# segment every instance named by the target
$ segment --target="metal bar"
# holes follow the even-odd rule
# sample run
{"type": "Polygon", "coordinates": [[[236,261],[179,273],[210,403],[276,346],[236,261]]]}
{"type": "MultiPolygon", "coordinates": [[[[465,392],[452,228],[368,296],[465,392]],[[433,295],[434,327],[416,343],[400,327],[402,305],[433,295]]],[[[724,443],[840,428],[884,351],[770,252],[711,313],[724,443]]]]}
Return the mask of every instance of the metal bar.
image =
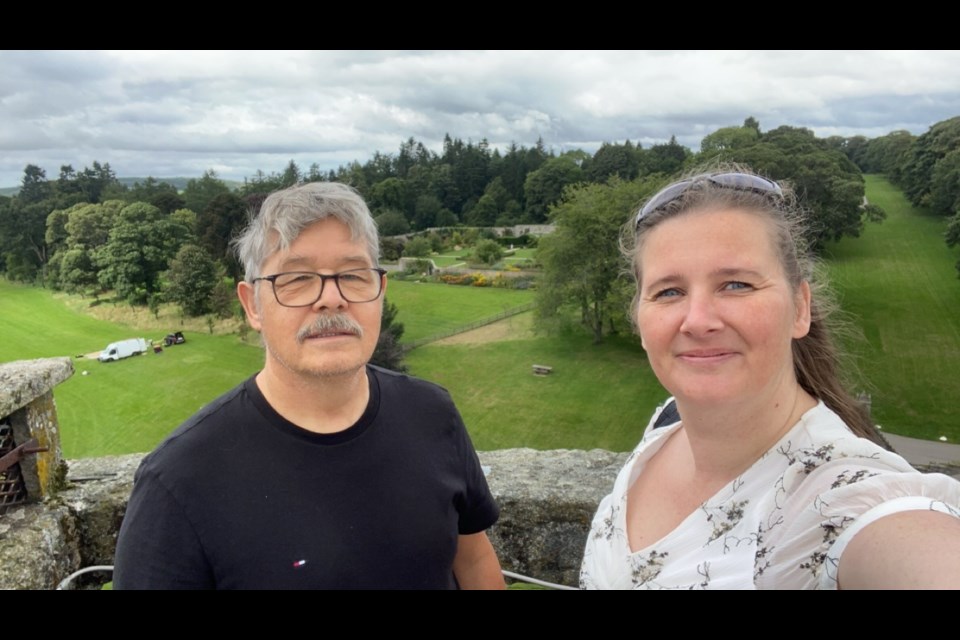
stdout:
{"type": "Polygon", "coordinates": [[[0,473],[16,464],[26,455],[50,450],[46,447],[39,447],[39,442],[35,439],[31,439],[25,443],[16,447],[11,451],[0,458],[0,473]]]}

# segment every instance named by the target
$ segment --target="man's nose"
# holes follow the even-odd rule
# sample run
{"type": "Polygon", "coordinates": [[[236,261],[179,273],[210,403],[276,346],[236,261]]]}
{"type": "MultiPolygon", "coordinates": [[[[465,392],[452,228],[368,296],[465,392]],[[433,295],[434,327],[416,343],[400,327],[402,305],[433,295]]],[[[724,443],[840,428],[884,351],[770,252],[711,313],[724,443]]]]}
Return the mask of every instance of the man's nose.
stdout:
{"type": "Polygon", "coordinates": [[[343,308],[348,304],[340,292],[336,279],[331,277],[323,278],[323,288],[320,296],[313,306],[318,309],[327,308],[343,308]]]}
{"type": "Polygon", "coordinates": [[[694,291],[688,293],[687,297],[685,314],[680,328],[681,332],[696,336],[705,335],[722,328],[723,324],[715,296],[710,291],[694,291]]]}

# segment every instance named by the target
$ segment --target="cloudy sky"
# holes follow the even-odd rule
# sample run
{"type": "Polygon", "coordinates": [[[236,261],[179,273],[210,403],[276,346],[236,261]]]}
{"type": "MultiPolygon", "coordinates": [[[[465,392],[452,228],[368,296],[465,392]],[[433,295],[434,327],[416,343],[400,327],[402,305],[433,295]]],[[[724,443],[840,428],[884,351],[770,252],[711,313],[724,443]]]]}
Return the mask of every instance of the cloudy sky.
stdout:
{"type": "Polygon", "coordinates": [[[645,146],[667,141],[671,135],[695,150],[705,134],[755,116],[764,130],[784,125],[809,127],[820,136],[861,134],[872,138],[901,128],[920,135],[936,122],[960,114],[960,52],[767,52],[747,51],[595,52],[591,51],[343,52],[29,52],[0,52],[0,187],[18,185],[26,163],[38,164],[54,179],[64,163],[80,169],[94,161],[109,162],[119,176],[197,176],[210,167],[224,178],[241,180],[257,171],[278,172],[293,158],[303,169],[315,162],[326,170],[356,159],[363,162],[376,150],[392,153],[411,135],[439,152],[444,134],[505,146],[512,141],[529,146],[540,137],[557,152],[577,147],[592,152],[604,141],[638,140],[645,146]]]}

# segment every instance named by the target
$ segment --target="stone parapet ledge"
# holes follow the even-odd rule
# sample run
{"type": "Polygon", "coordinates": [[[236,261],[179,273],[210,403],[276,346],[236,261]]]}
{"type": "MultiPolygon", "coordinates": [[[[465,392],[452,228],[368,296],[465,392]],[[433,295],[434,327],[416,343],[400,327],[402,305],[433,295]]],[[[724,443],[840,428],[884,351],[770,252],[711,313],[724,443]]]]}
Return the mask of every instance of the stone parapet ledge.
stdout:
{"type": "MultiPolygon", "coordinates": [[[[603,451],[513,449],[479,453],[482,464],[487,468],[489,485],[501,509],[500,520],[489,532],[504,569],[547,581],[575,586],[589,525],[600,499],[610,491],[617,472],[628,454],[603,451]]],[[[22,505],[0,518],[0,589],[52,589],[65,577],[81,567],[113,563],[116,540],[132,487],[134,473],[144,454],[136,454],[70,461],[66,488],[43,504],[22,505]]]]}
{"type": "Polygon", "coordinates": [[[0,364],[0,417],[9,415],[49,392],[58,384],[72,376],[74,372],[73,365],[69,357],[16,361],[0,364]]]}
{"type": "Polygon", "coordinates": [[[481,463],[488,469],[487,480],[501,510],[500,521],[488,532],[504,569],[538,579],[569,586],[577,586],[580,563],[592,519],[599,503],[612,489],[614,481],[628,454],[599,450],[559,450],[507,449],[479,453],[481,463]]]}
{"type": "Polygon", "coordinates": [[[65,470],[61,450],[59,428],[53,394],[53,387],[72,376],[74,369],[71,360],[65,357],[11,362],[0,365],[0,419],[8,422],[12,428],[14,441],[18,446],[36,438],[39,447],[48,450],[24,456],[19,463],[28,499],[34,501],[54,495],[59,486],[63,483],[65,470]]]}

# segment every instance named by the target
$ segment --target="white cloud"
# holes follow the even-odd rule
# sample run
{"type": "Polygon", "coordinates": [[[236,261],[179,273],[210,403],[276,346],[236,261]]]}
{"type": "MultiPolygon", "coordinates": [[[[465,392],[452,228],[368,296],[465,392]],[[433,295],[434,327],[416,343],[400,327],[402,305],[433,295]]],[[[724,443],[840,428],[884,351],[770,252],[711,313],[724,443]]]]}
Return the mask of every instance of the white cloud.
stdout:
{"type": "Polygon", "coordinates": [[[110,163],[120,175],[197,175],[207,167],[218,167],[224,177],[240,179],[256,170],[279,171],[291,157],[304,167],[315,161],[326,169],[354,159],[364,161],[376,150],[392,153],[411,135],[438,151],[445,133],[466,139],[532,145],[539,136],[553,149],[584,148],[591,151],[602,141],[631,139],[649,145],[674,136],[695,149],[704,134],[754,115],[765,129],[785,124],[810,127],[820,135],[881,135],[902,127],[919,134],[935,122],[960,114],[960,52],[704,51],[625,52],[567,51],[367,52],[109,51],[105,52],[0,52],[0,186],[17,184],[27,163],[39,164],[54,175],[62,163],[82,167],[95,159],[110,163]]]}

